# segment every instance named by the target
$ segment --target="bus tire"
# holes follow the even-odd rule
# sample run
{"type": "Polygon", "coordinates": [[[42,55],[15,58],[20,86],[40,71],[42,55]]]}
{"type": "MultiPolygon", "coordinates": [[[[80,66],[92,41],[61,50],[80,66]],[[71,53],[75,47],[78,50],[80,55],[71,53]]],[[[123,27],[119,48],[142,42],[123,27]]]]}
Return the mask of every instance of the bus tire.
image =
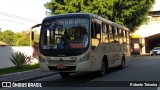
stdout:
{"type": "Polygon", "coordinates": [[[107,67],[106,61],[103,59],[101,63],[101,70],[98,71],[98,75],[100,76],[104,76],[107,72],[108,68],[107,67]]]}
{"type": "Polygon", "coordinates": [[[69,77],[70,73],[71,72],[59,72],[59,73],[62,78],[66,78],[69,77]]]}
{"type": "Polygon", "coordinates": [[[126,63],[125,58],[123,55],[121,62],[120,69],[124,69],[126,67],[126,63]]]}

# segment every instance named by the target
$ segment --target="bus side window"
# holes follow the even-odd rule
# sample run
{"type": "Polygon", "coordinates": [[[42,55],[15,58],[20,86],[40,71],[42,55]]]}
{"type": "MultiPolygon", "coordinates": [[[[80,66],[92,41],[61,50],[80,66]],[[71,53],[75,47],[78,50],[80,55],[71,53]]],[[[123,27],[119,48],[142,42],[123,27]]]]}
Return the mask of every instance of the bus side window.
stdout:
{"type": "Polygon", "coordinates": [[[100,39],[101,35],[100,36],[101,30],[101,25],[96,23],[95,26],[95,30],[96,38],[99,39],[100,39]]]}
{"type": "Polygon", "coordinates": [[[91,28],[91,38],[95,38],[95,34],[94,23],[92,21],[91,28]]]}
{"type": "Polygon", "coordinates": [[[92,49],[95,49],[98,45],[100,41],[101,37],[101,24],[95,23],[93,21],[91,26],[92,26],[91,32],[92,44],[92,49]]]}
{"type": "Polygon", "coordinates": [[[117,37],[120,44],[120,37],[119,30],[121,29],[117,28],[117,37]]]}
{"type": "Polygon", "coordinates": [[[102,36],[102,40],[104,43],[108,43],[109,42],[108,37],[108,29],[106,24],[104,22],[103,24],[102,36]]]}
{"type": "Polygon", "coordinates": [[[127,31],[123,30],[123,36],[125,45],[127,42],[127,37],[126,32],[127,31]]]}
{"type": "Polygon", "coordinates": [[[118,34],[118,29],[116,28],[112,29],[114,30],[114,41],[115,43],[119,43],[118,34]]]}
{"type": "Polygon", "coordinates": [[[100,39],[101,37],[101,25],[97,23],[92,23],[92,28],[91,37],[93,38],[100,39]]]}
{"type": "Polygon", "coordinates": [[[131,43],[130,42],[130,38],[129,33],[130,32],[126,31],[127,35],[127,44],[131,43]]]}
{"type": "Polygon", "coordinates": [[[109,25],[109,42],[114,42],[114,38],[113,33],[112,26],[109,25]]]}
{"type": "Polygon", "coordinates": [[[119,29],[119,41],[122,45],[123,41],[123,36],[122,29],[119,29]]]}

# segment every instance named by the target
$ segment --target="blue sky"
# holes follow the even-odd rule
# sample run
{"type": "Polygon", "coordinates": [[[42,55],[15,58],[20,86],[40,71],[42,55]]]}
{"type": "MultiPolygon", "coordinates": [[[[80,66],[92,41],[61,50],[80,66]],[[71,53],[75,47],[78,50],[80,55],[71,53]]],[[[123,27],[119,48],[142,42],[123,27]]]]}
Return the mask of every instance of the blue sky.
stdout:
{"type": "Polygon", "coordinates": [[[51,0],[0,0],[0,28],[3,30],[1,31],[6,30],[14,30],[12,31],[17,32],[29,29],[32,26],[38,23],[41,23],[42,20],[45,16],[46,18],[45,11],[47,11],[44,6],[44,4],[49,1],[51,0]]]}

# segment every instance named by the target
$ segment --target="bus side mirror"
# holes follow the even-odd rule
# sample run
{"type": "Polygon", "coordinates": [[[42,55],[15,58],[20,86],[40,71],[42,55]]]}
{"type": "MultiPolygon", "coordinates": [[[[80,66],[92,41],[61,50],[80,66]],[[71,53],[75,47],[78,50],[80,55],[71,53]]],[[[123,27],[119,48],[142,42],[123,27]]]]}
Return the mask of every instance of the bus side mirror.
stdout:
{"type": "Polygon", "coordinates": [[[34,40],[34,32],[32,30],[31,35],[31,40],[34,40]]]}

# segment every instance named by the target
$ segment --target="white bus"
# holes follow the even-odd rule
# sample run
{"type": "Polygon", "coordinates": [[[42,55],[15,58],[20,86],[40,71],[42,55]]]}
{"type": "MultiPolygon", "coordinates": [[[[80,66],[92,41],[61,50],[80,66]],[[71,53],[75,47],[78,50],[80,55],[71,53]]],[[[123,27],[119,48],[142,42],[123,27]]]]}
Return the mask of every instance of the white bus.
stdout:
{"type": "Polygon", "coordinates": [[[71,13],[69,14],[65,14],[47,17],[43,20],[41,27],[40,36],[39,49],[39,53],[40,69],[43,71],[50,71],[59,72],[62,77],[68,77],[70,73],[75,72],[86,72],[95,71],[99,73],[99,75],[104,75],[107,71],[109,68],[117,66],[124,68],[130,56],[130,48],[129,29],[101,17],[94,14],[82,13],[71,13]]]}

